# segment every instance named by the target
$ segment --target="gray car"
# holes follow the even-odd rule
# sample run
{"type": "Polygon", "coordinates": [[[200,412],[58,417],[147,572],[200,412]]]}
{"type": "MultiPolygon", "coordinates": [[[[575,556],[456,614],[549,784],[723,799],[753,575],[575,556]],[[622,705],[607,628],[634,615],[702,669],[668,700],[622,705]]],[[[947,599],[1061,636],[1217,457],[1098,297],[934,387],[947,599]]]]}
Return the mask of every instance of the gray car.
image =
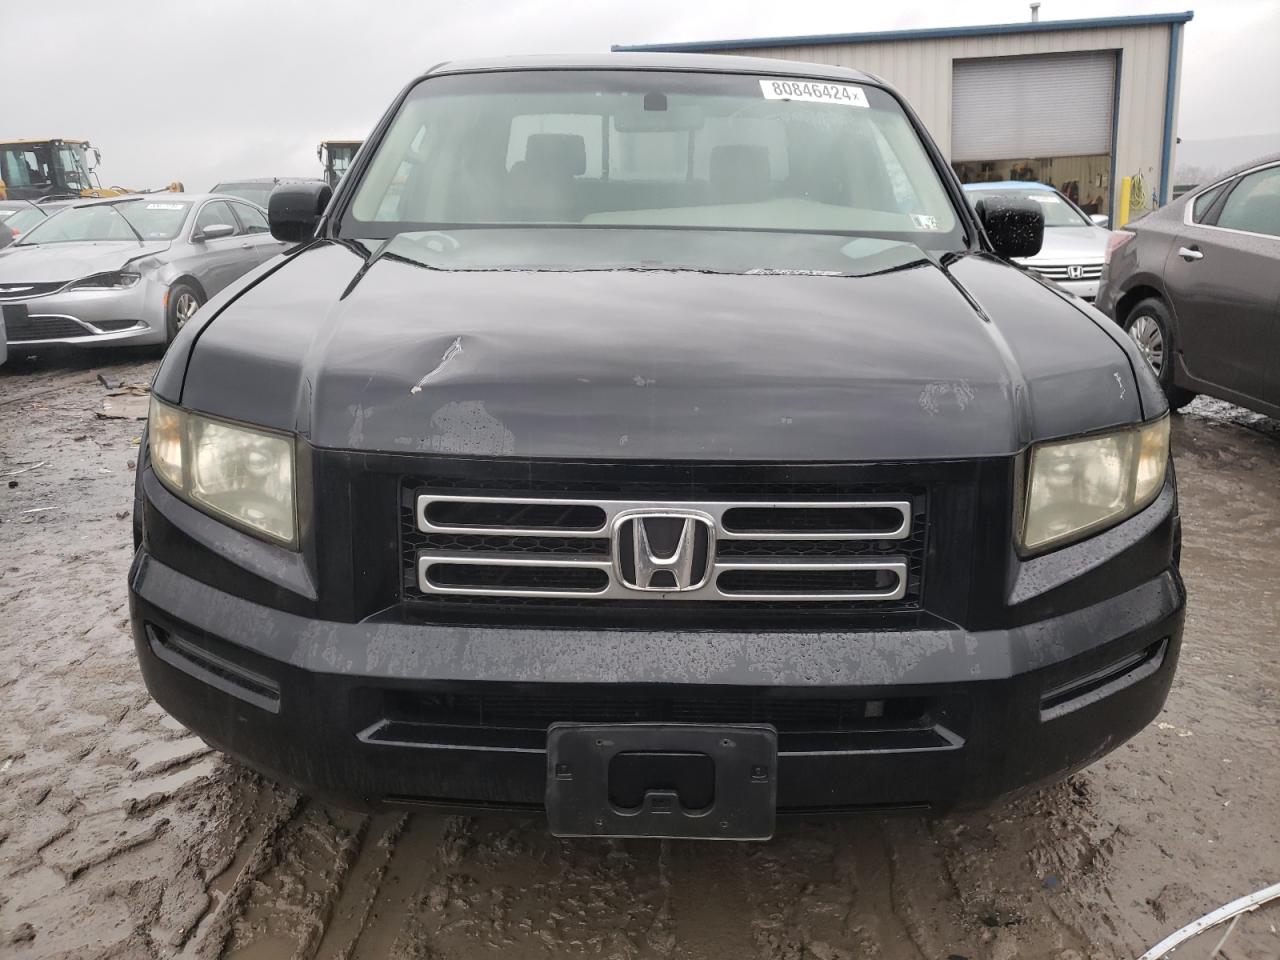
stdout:
{"type": "Polygon", "coordinates": [[[1129,332],[1156,373],[1173,407],[1186,406],[1198,392],[1219,397],[1280,418],[1280,157],[1279,153],[1237,169],[1129,225],[1114,235],[1096,305],[1129,332]]]}
{"type": "Polygon", "coordinates": [[[1039,182],[1005,181],[965,184],[964,189],[969,203],[974,204],[985,196],[996,195],[1035,202],[1044,214],[1045,228],[1041,250],[1034,257],[1020,258],[1016,261],[1087,301],[1095,301],[1106,248],[1111,232],[1104,224],[1109,219],[1104,216],[1089,216],[1055,188],[1039,182]]]}
{"type": "Polygon", "coordinates": [[[0,253],[0,301],[9,347],[60,344],[83,346],[167,343],[204,302],[248,271],[281,252],[286,246],[272,238],[263,209],[242,200],[223,195],[145,194],[113,198],[70,207],[41,222],[0,253]]]}
{"type": "Polygon", "coordinates": [[[266,209],[272,192],[279,186],[321,182],[318,178],[286,177],[265,177],[223,181],[213,186],[210,192],[229,195],[250,201],[266,209]]]}

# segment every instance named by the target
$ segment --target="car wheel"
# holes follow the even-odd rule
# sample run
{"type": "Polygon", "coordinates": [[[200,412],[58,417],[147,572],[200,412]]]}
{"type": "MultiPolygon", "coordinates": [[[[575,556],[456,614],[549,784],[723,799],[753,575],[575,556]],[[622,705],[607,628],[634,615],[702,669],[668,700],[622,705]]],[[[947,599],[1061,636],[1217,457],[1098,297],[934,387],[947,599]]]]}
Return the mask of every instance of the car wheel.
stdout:
{"type": "Polygon", "coordinates": [[[168,297],[166,315],[166,327],[167,341],[171,343],[180,330],[194,315],[203,302],[200,293],[190,285],[180,282],[170,289],[168,297]]]}
{"type": "Polygon", "coordinates": [[[1173,384],[1174,354],[1175,343],[1167,308],[1159,299],[1149,298],[1137,303],[1125,319],[1124,328],[1159,381],[1171,407],[1176,410],[1184,407],[1196,397],[1196,393],[1173,384]]]}

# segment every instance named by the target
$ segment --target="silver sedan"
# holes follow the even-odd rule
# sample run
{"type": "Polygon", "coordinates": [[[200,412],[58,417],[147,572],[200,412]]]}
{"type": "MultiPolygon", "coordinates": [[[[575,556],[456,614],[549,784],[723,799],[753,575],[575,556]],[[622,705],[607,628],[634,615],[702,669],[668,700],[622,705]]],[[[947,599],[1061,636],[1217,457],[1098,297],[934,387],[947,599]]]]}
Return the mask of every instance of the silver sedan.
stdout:
{"type": "Polygon", "coordinates": [[[1096,299],[1106,248],[1112,232],[1102,224],[1109,218],[1097,215],[1090,216],[1053,187],[1038,182],[1006,181],[1007,182],[964,184],[964,190],[971,203],[994,194],[1037,202],[1044,214],[1045,226],[1042,248],[1036,256],[1016,261],[1070,292],[1091,302],[1096,299]]]}
{"type": "Polygon", "coordinates": [[[286,245],[271,238],[264,210],[243,200],[223,195],[145,194],[113,198],[68,208],[30,229],[17,242],[0,252],[0,311],[10,352],[16,347],[56,344],[83,346],[167,343],[203,303],[248,271],[283,251],[286,245]]]}

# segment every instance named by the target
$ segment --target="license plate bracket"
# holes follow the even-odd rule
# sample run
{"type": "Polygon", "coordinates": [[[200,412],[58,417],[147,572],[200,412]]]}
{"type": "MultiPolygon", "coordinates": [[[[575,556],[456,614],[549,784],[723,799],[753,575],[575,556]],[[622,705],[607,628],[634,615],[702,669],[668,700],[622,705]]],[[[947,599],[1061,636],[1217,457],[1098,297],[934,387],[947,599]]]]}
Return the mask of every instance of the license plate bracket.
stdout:
{"type": "Polygon", "coordinates": [[[771,725],[628,724],[616,725],[557,723],[548,729],[546,807],[551,833],[561,837],[627,837],[765,840],[773,835],[776,810],[777,732],[771,725]],[[615,759],[624,754],[655,758],[655,769],[662,769],[662,756],[685,758],[696,754],[709,758],[714,768],[712,802],[701,809],[685,809],[678,792],[659,775],[635,807],[621,807],[611,798],[610,779],[615,759]]]}

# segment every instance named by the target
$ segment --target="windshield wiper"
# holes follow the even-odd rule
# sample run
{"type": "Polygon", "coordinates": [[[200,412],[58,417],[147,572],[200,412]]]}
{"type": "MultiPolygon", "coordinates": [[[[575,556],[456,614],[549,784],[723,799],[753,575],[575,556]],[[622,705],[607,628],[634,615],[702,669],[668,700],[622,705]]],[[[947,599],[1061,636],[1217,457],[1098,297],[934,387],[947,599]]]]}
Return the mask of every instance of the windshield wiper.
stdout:
{"type": "Polygon", "coordinates": [[[109,204],[110,208],[122,218],[141,246],[146,244],[141,234],[118,207],[118,204],[109,204]]]}

